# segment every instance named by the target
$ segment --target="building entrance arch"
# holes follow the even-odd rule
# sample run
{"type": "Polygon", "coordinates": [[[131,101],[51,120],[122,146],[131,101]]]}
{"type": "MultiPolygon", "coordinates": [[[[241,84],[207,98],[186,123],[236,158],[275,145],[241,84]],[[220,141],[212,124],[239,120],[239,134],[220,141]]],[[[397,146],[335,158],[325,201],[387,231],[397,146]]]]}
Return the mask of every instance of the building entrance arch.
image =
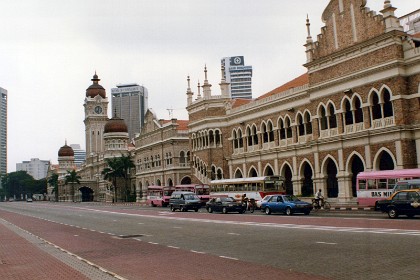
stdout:
{"type": "Polygon", "coordinates": [[[80,188],[79,189],[80,193],[81,191],[82,197],[82,202],[92,202],[94,199],[94,193],[92,189],[88,187],[84,186],[80,188]]]}

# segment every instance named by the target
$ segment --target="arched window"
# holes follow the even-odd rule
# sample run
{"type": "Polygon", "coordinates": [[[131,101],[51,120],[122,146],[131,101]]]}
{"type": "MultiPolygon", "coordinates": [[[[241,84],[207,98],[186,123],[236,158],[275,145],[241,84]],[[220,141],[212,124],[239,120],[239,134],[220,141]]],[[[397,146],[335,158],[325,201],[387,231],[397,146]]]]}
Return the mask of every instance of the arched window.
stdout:
{"type": "Polygon", "coordinates": [[[349,101],[350,100],[346,100],[344,105],[345,109],[345,125],[349,125],[353,124],[353,114],[351,110],[351,105],[349,101]]]}
{"type": "Polygon", "coordinates": [[[286,121],[285,125],[286,131],[286,138],[292,138],[292,130],[290,118],[287,117],[285,123],[286,121]]]}
{"type": "Polygon", "coordinates": [[[301,136],[305,135],[305,128],[302,116],[299,114],[297,117],[298,130],[299,136],[301,136]]]}
{"type": "Polygon", "coordinates": [[[372,102],[372,109],[371,107],[372,112],[372,116],[374,120],[379,119],[383,118],[382,117],[381,107],[379,103],[379,98],[377,93],[373,93],[372,102]]]}
{"type": "Polygon", "coordinates": [[[271,121],[269,121],[267,125],[268,132],[269,142],[273,142],[274,140],[274,134],[273,125],[271,121]]]}
{"type": "Polygon", "coordinates": [[[331,103],[329,106],[329,126],[330,124],[329,128],[331,129],[332,128],[336,128],[337,126],[337,122],[335,112],[334,106],[331,103]]]}
{"type": "Polygon", "coordinates": [[[286,132],[283,120],[281,118],[279,121],[279,126],[278,124],[279,130],[279,136],[280,140],[285,139],[286,139],[286,132]]]}
{"type": "Polygon", "coordinates": [[[253,145],[251,128],[249,126],[247,129],[246,135],[247,133],[248,146],[252,146],[253,145]]]}
{"type": "Polygon", "coordinates": [[[243,140],[242,131],[240,128],[238,131],[238,139],[239,143],[238,144],[239,148],[243,148],[243,140]]]}
{"type": "Polygon", "coordinates": [[[312,128],[311,117],[309,112],[306,112],[305,115],[304,119],[304,123],[306,128],[306,134],[310,135],[311,133],[312,135],[312,128]]]}
{"type": "Polygon", "coordinates": [[[263,143],[267,143],[268,141],[268,136],[269,138],[267,128],[265,123],[263,123],[262,126],[263,142],[263,143]]]}
{"type": "Polygon", "coordinates": [[[320,113],[321,117],[320,122],[321,130],[326,130],[328,128],[328,124],[327,119],[325,108],[322,106],[320,110],[320,113]]]}
{"type": "Polygon", "coordinates": [[[390,117],[394,115],[393,112],[393,107],[392,103],[390,99],[391,99],[389,91],[386,89],[385,89],[383,94],[384,104],[383,109],[385,118],[390,117]]]}
{"type": "Polygon", "coordinates": [[[362,123],[363,121],[363,111],[361,107],[361,102],[359,98],[357,97],[356,97],[354,102],[355,114],[355,122],[358,123],[362,123]]]}
{"type": "Polygon", "coordinates": [[[236,130],[234,130],[233,133],[233,139],[234,149],[237,149],[238,147],[238,139],[236,130]]]}
{"type": "Polygon", "coordinates": [[[219,130],[216,130],[215,135],[215,137],[216,145],[220,145],[221,143],[221,135],[219,130]]]}
{"type": "Polygon", "coordinates": [[[254,145],[258,145],[259,144],[257,130],[256,126],[254,124],[253,129],[253,134],[252,132],[253,136],[253,139],[254,145]]]}

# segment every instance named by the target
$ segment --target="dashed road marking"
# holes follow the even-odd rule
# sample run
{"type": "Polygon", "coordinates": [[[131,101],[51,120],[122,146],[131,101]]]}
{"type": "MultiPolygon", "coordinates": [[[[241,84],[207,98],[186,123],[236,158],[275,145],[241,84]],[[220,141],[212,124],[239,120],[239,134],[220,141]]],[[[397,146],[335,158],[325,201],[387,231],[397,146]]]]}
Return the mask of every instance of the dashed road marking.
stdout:
{"type": "Polygon", "coordinates": [[[316,242],[316,244],[320,244],[331,245],[337,245],[337,243],[323,242],[319,241],[321,242],[316,242]]]}
{"type": "Polygon", "coordinates": [[[232,235],[239,236],[241,234],[235,233],[227,233],[228,235],[232,235]]]}
{"type": "Polygon", "coordinates": [[[195,251],[196,250],[191,250],[191,252],[199,254],[205,254],[205,252],[195,251]]]}
{"type": "Polygon", "coordinates": [[[233,260],[238,260],[240,259],[236,258],[225,256],[218,256],[221,258],[233,260]]]}
{"type": "Polygon", "coordinates": [[[168,245],[167,247],[175,249],[180,249],[180,247],[172,246],[168,245]]]}

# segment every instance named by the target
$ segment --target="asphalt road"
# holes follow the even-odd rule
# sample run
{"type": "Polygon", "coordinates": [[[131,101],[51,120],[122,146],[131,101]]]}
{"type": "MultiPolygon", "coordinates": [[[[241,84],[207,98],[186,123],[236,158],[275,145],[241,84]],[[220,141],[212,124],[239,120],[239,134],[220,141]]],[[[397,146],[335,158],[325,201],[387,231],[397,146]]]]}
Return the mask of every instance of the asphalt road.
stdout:
{"type": "Polygon", "coordinates": [[[258,212],[251,214],[210,214],[204,211],[183,213],[169,211],[165,208],[126,206],[107,206],[98,204],[34,203],[14,203],[0,203],[0,217],[27,231],[107,269],[127,279],[223,279],[232,278],[252,279],[269,277],[277,279],[418,279],[420,272],[418,261],[420,254],[420,218],[391,220],[385,214],[368,212],[320,212],[305,216],[266,215],[258,212]]]}

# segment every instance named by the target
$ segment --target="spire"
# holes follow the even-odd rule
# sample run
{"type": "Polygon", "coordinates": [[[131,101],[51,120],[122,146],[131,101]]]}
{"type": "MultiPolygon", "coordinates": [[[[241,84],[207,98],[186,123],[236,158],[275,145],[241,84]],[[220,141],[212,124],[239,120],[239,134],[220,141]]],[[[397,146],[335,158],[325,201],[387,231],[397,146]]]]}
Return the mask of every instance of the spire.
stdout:
{"type": "Polygon", "coordinates": [[[191,91],[190,82],[190,76],[187,76],[187,85],[188,83],[187,92],[187,106],[191,105],[192,103],[193,92],[191,91]]]}
{"type": "Polygon", "coordinates": [[[394,12],[395,12],[396,8],[392,6],[391,2],[390,0],[386,0],[385,2],[384,0],[384,9],[380,11],[383,15],[383,17],[385,25],[385,32],[388,32],[394,30],[398,30],[403,31],[403,27],[401,26],[399,21],[394,12]]]}
{"type": "Polygon", "coordinates": [[[230,96],[229,87],[229,83],[226,82],[225,75],[225,67],[223,63],[221,66],[221,79],[220,86],[222,97],[227,98],[231,97],[230,96]]]}
{"type": "Polygon", "coordinates": [[[307,15],[306,23],[307,29],[307,35],[308,33],[307,38],[307,43],[309,40],[312,41],[312,38],[310,32],[310,23],[308,13],[307,15]]]}
{"type": "Polygon", "coordinates": [[[201,88],[199,80],[198,81],[198,92],[197,99],[200,99],[201,98],[201,94],[200,89],[201,88]]]}
{"type": "Polygon", "coordinates": [[[211,95],[211,87],[212,85],[208,83],[207,70],[206,64],[204,70],[205,75],[205,79],[202,88],[203,86],[203,95],[204,99],[210,99],[211,95]]]}

